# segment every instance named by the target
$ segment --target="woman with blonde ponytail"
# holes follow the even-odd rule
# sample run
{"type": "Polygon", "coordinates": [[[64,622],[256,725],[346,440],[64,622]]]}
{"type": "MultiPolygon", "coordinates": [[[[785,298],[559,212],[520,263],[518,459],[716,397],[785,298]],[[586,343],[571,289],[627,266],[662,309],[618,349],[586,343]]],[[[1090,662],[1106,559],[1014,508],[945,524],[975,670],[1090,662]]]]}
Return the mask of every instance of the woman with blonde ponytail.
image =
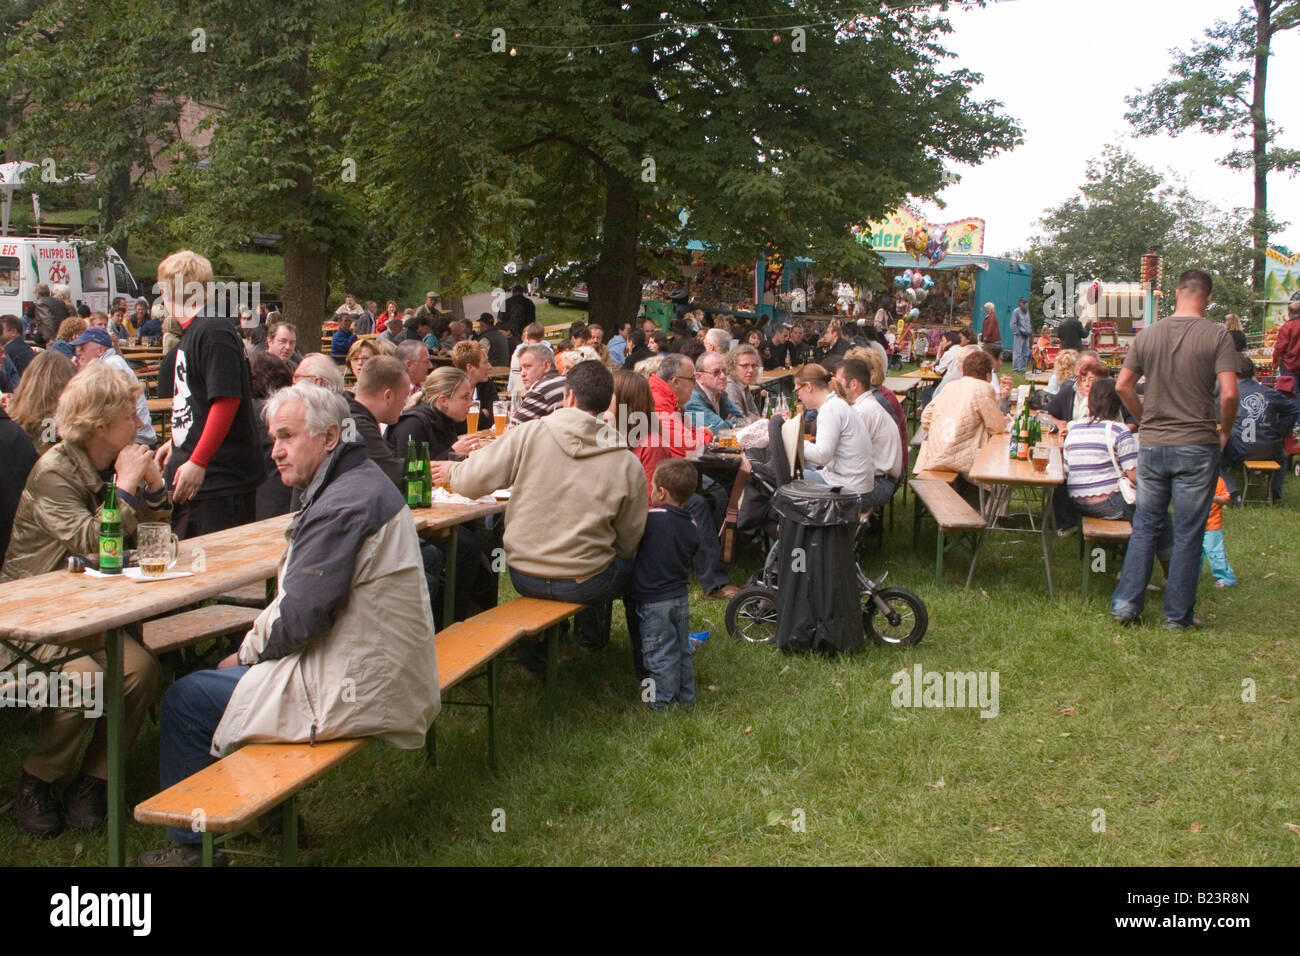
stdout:
{"type": "Polygon", "coordinates": [[[818,467],[814,470],[805,468],[805,479],[841,488],[846,493],[863,495],[872,491],[874,484],[874,466],[870,437],[867,427],[845,399],[842,385],[819,364],[807,364],[794,376],[796,395],[805,407],[818,411],[816,438],[813,442],[804,441],[803,454],[805,462],[818,467]]]}

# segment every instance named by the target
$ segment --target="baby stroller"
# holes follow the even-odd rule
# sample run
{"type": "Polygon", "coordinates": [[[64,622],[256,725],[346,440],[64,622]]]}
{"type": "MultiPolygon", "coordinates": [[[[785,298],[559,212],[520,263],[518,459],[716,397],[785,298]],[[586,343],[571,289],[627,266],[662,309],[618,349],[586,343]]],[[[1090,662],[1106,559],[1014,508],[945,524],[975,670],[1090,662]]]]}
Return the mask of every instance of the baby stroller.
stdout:
{"type": "MultiPolygon", "coordinates": [[[[751,472],[738,507],[737,529],[742,532],[760,532],[769,539],[778,537],[776,495],[782,487],[793,481],[798,464],[802,422],[784,422],[776,417],[770,420],[768,447],[747,450],[751,472]]],[[[922,639],[928,627],[928,613],[922,600],[911,591],[900,587],[882,588],[888,572],[875,579],[869,578],[856,561],[853,569],[860,595],[863,632],[879,645],[913,645],[922,639]]],[[[725,627],[734,638],[754,643],[776,643],[781,601],[778,593],[782,543],[775,539],[767,551],[764,565],[729,602],[725,614],[725,627]]],[[[866,523],[859,523],[855,533],[859,546],[866,523]]]]}

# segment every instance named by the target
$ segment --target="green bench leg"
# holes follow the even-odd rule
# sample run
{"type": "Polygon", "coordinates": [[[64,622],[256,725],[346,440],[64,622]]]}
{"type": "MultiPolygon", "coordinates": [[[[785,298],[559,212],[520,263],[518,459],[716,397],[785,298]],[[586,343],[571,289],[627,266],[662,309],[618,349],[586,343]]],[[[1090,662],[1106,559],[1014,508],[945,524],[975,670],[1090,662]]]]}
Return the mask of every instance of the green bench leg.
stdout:
{"type": "Polygon", "coordinates": [[[436,720],[429,728],[426,734],[426,741],[425,746],[427,763],[432,767],[437,768],[436,720]]]}
{"type": "Polygon", "coordinates": [[[544,701],[544,711],[545,719],[549,722],[554,719],[556,711],[556,690],[559,648],[559,625],[550,627],[546,632],[547,650],[547,656],[544,701]]]}
{"type": "Polygon", "coordinates": [[[123,644],[126,633],[122,628],[109,628],[105,643],[106,663],[106,707],[108,766],[107,821],[109,866],[124,867],[125,792],[124,689],[124,657],[123,644]]]}
{"type": "Polygon", "coordinates": [[[455,527],[449,533],[444,571],[444,594],[443,627],[449,627],[454,623],[457,550],[457,537],[455,527]]]}
{"type": "Polygon", "coordinates": [[[205,830],[202,834],[202,867],[209,868],[213,867],[214,851],[213,836],[211,832],[205,830]]]}
{"type": "Polygon", "coordinates": [[[1090,565],[1087,544],[1083,537],[1083,531],[1080,527],[1080,547],[1082,570],[1081,597],[1086,602],[1089,596],[1090,582],[1090,565]]]}
{"type": "Polygon", "coordinates": [[[283,805],[283,830],[282,861],[285,866],[296,866],[298,857],[298,817],[296,803],[296,796],[291,796],[283,805]]]}
{"type": "Polygon", "coordinates": [[[496,717],[499,698],[499,685],[498,680],[499,674],[497,658],[493,657],[488,663],[488,746],[489,767],[495,775],[497,769],[496,756],[496,717]]]}
{"type": "Polygon", "coordinates": [[[941,588],[943,585],[943,558],[945,547],[945,537],[943,527],[937,527],[936,566],[936,586],[941,588]]]}

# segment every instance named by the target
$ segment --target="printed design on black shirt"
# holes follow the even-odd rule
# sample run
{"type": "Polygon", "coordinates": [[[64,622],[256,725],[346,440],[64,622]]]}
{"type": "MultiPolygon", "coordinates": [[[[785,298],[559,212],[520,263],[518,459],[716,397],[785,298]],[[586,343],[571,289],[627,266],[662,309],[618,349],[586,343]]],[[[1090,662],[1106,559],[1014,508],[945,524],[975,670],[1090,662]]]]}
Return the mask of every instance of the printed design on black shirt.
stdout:
{"type": "Polygon", "coordinates": [[[172,412],[172,438],[174,448],[185,445],[189,430],[193,424],[193,411],[190,405],[191,392],[188,383],[186,353],[177,347],[176,355],[172,412]]]}

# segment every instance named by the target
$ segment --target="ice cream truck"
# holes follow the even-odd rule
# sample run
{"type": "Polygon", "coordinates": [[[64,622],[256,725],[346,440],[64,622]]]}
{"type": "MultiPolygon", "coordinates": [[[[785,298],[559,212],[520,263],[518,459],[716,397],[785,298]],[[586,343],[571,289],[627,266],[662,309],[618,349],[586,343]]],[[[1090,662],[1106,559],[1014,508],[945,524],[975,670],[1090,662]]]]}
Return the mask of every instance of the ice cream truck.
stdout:
{"type": "Polygon", "coordinates": [[[119,296],[130,299],[141,295],[140,288],[124,261],[110,246],[103,254],[93,255],[88,244],[48,237],[22,237],[0,236],[0,315],[19,315],[35,301],[37,284],[67,285],[73,303],[84,303],[92,310],[107,311],[110,303],[119,296]]]}

